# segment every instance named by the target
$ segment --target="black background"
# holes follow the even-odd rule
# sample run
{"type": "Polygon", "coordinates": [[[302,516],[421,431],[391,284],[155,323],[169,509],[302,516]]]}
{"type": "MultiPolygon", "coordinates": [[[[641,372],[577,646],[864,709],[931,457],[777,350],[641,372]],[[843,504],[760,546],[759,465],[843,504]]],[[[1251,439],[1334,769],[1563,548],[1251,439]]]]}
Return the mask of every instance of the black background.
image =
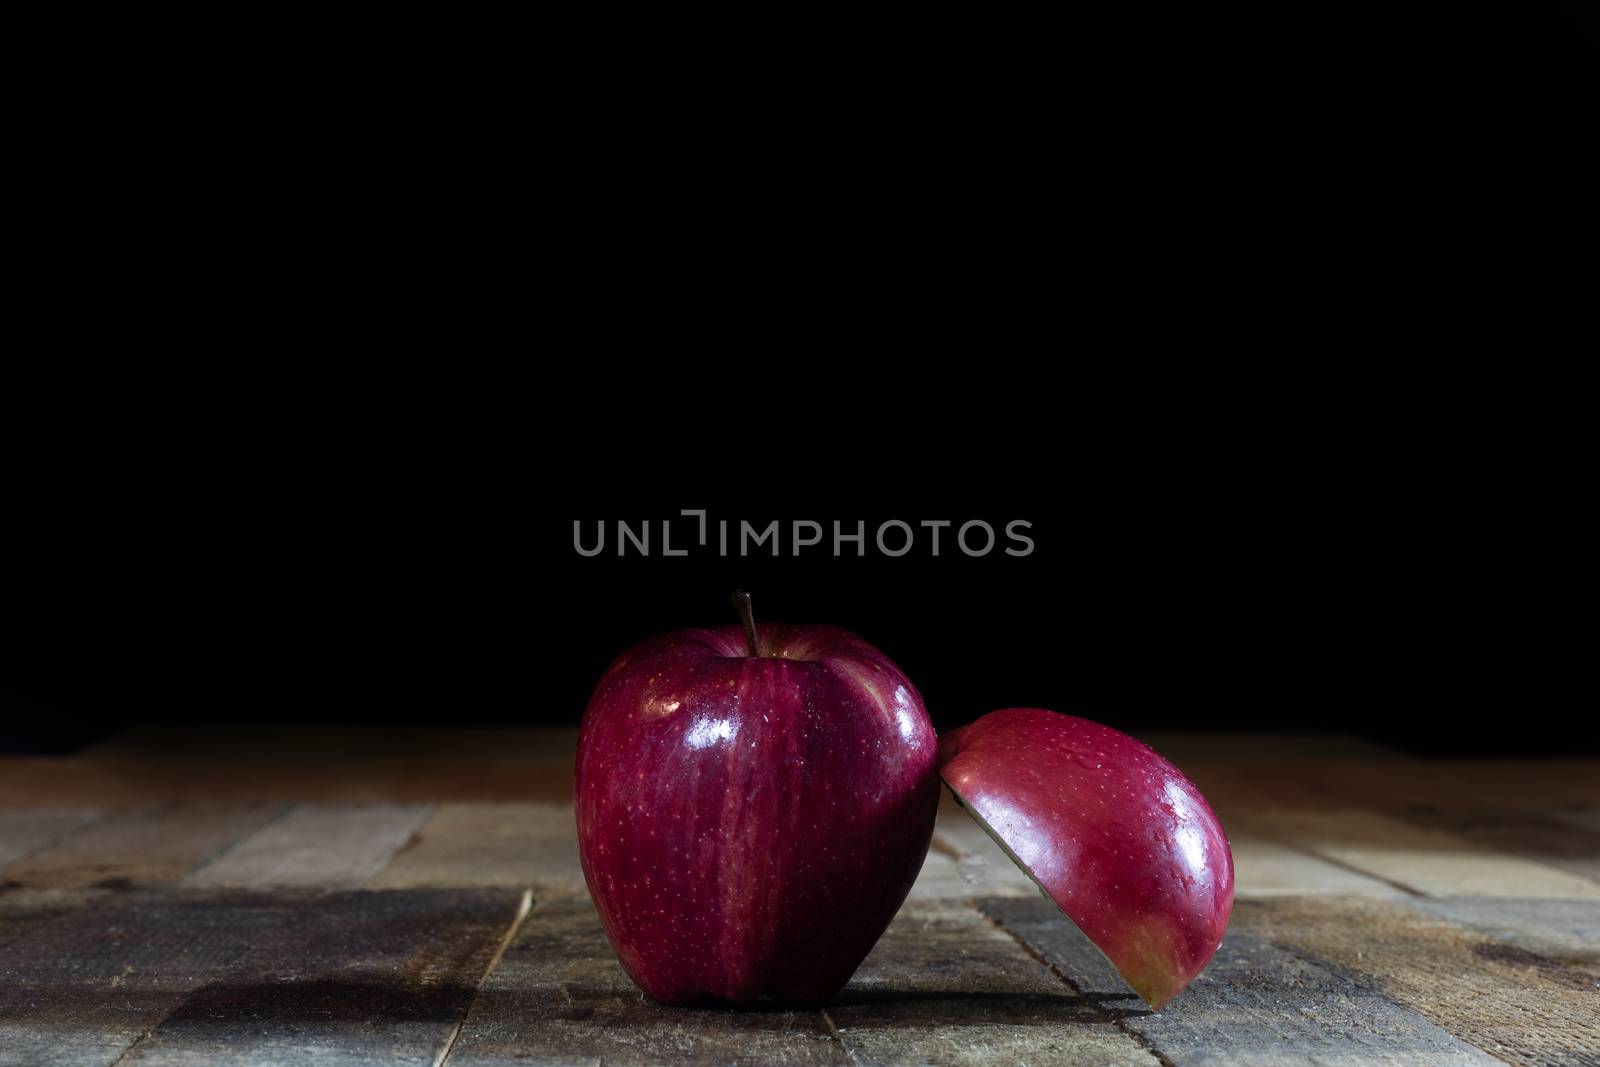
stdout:
{"type": "Polygon", "coordinates": [[[7,388],[6,583],[0,602],[0,748],[60,753],[134,722],[337,721],[423,725],[574,723],[606,662],[651,632],[731,621],[728,590],[751,588],[760,618],[842,624],[878,644],[911,674],[941,728],[1008,704],[1040,704],[1135,728],[1346,730],[1432,753],[1560,755],[1597,749],[1592,415],[1563,370],[1535,371],[1529,357],[1593,346],[1552,316],[1582,292],[1598,90],[1592,4],[1129,15],[1124,23],[973,32],[956,52],[911,33],[753,93],[764,52],[740,75],[685,69],[649,86],[545,67],[514,99],[474,82],[448,107],[332,112],[326,93],[268,94],[303,120],[266,129],[237,104],[215,122],[126,124],[104,95],[83,106],[118,165],[59,173],[82,229],[51,244],[52,335],[97,351],[195,355],[193,365],[142,358],[95,371],[58,352],[37,360],[49,379],[7,388]],[[571,524],[676,519],[680,508],[707,508],[713,521],[1031,521],[1031,557],[931,555],[834,557],[824,547],[781,558],[578,557],[571,524]],[[151,169],[203,155],[209,179],[173,184],[151,169]]]}
{"type": "Polygon", "coordinates": [[[1289,466],[1261,460],[1290,446],[1272,431],[1196,463],[1173,446],[1111,464],[1054,430],[1003,445],[934,448],[926,420],[896,425],[906,439],[823,450],[797,429],[777,432],[795,450],[739,472],[681,438],[629,437],[624,458],[574,466],[573,446],[612,430],[602,424],[491,460],[510,440],[446,453],[441,439],[420,450],[391,423],[357,447],[335,426],[308,448],[209,437],[211,456],[139,451],[131,469],[80,471],[69,492],[46,486],[28,505],[49,520],[22,555],[8,600],[7,745],[56,752],[128,722],[318,721],[421,725],[574,723],[606,662],[637,639],[678,626],[731,623],[730,588],[751,588],[759,618],[841,624],[877,643],[913,677],[941,728],[1014,703],[1066,709],[1130,728],[1333,730],[1361,733],[1429,753],[1568,754],[1595,745],[1593,573],[1580,489],[1564,468],[1501,472],[1465,438],[1423,462],[1402,465],[1390,451],[1360,460],[1298,448],[1289,466]],[[882,519],[1029,520],[1036,550],[1027,557],[962,555],[947,529],[937,558],[923,535],[905,558],[832,556],[830,543],[781,556],[722,557],[695,544],[696,520],[677,515],[681,507],[707,507],[712,523],[804,518],[873,530],[882,519]],[[615,519],[652,521],[652,556],[616,555],[615,519]],[[586,559],[573,550],[573,521],[608,523],[606,554],[586,559]],[[660,556],[661,519],[690,557],[660,556]]]}

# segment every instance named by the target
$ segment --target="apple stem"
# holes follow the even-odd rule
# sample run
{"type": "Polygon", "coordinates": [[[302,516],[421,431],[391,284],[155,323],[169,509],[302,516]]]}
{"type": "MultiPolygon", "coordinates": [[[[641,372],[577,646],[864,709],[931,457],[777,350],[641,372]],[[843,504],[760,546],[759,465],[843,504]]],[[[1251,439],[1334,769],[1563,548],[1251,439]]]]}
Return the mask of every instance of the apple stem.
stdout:
{"type": "Polygon", "coordinates": [[[750,657],[760,657],[761,653],[759,649],[757,634],[753,618],[751,594],[741,589],[736,589],[732,594],[732,601],[740,617],[743,627],[749,651],[750,657]]]}

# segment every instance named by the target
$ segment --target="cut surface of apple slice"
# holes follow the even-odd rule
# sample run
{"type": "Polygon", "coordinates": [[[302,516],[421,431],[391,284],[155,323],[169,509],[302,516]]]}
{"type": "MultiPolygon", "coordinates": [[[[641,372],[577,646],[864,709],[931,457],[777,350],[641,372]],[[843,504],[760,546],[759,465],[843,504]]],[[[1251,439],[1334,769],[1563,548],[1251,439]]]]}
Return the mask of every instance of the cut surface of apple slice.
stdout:
{"type": "Polygon", "coordinates": [[[1140,996],[1157,1011],[1179,993],[1209,962],[1223,938],[1231,912],[1234,882],[1231,853],[1222,826],[1199,790],[1172,764],[1135,738],[1092,721],[1039,708],[1009,708],[995,711],[940,739],[940,773],[961,804],[1105,955],[1140,996]]]}

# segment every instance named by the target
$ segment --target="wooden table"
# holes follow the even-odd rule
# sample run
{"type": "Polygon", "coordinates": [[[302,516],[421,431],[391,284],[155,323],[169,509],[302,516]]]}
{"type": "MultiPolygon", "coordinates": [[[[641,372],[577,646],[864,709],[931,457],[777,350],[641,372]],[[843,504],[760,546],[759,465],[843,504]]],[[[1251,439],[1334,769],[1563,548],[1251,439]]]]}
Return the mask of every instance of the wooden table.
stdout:
{"type": "Polygon", "coordinates": [[[0,758],[0,1064],[35,1065],[703,1063],[1468,1064],[1600,1064],[1600,761],[1423,762],[1340,737],[1150,738],[1194,777],[1224,817],[1237,861],[1238,901],[1229,935],[1212,966],[1163,1013],[1150,1012],[959,809],[942,809],[934,846],[910,900],[844,993],[824,1011],[667,1009],[646,1001],[617,966],[588,900],[577,861],[570,801],[572,732],[305,729],[267,735],[225,731],[141,730],[68,759],[0,758]]]}

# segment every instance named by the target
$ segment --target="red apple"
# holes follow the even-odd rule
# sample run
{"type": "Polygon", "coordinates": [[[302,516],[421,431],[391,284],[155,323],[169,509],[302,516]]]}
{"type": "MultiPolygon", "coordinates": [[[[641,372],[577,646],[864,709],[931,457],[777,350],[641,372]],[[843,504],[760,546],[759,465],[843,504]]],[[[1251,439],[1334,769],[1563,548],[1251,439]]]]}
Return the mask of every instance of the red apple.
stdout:
{"type": "Polygon", "coordinates": [[[1234,897],[1231,851],[1220,823],[1199,791],[1178,769],[1146,745],[1118,731],[1087,720],[1037,708],[1010,708],[992,712],[940,740],[941,774],[961,802],[1071,920],[1095,943],[1143,999],[1157,1010],[1178,994],[1213,956],[1226,930],[1234,897]]]}
{"type": "Polygon", "coordinates": [[[582,722],[576,768],[575,805],[583,872],[611,942],[628,975],[654,999],[673,1005],[715,999],[742,1003],[766,994],[785,1003],[820,1004],[842,988],[894,916],[921,868],[930,842],[938,797],[937,740],[917,689],[889,659],[858,636],[827,626],[761,625],[749,622],[747,596],[741,606],[746,626],[682,630],[646,641],[619,656],[599,682],[582,722]]]}

